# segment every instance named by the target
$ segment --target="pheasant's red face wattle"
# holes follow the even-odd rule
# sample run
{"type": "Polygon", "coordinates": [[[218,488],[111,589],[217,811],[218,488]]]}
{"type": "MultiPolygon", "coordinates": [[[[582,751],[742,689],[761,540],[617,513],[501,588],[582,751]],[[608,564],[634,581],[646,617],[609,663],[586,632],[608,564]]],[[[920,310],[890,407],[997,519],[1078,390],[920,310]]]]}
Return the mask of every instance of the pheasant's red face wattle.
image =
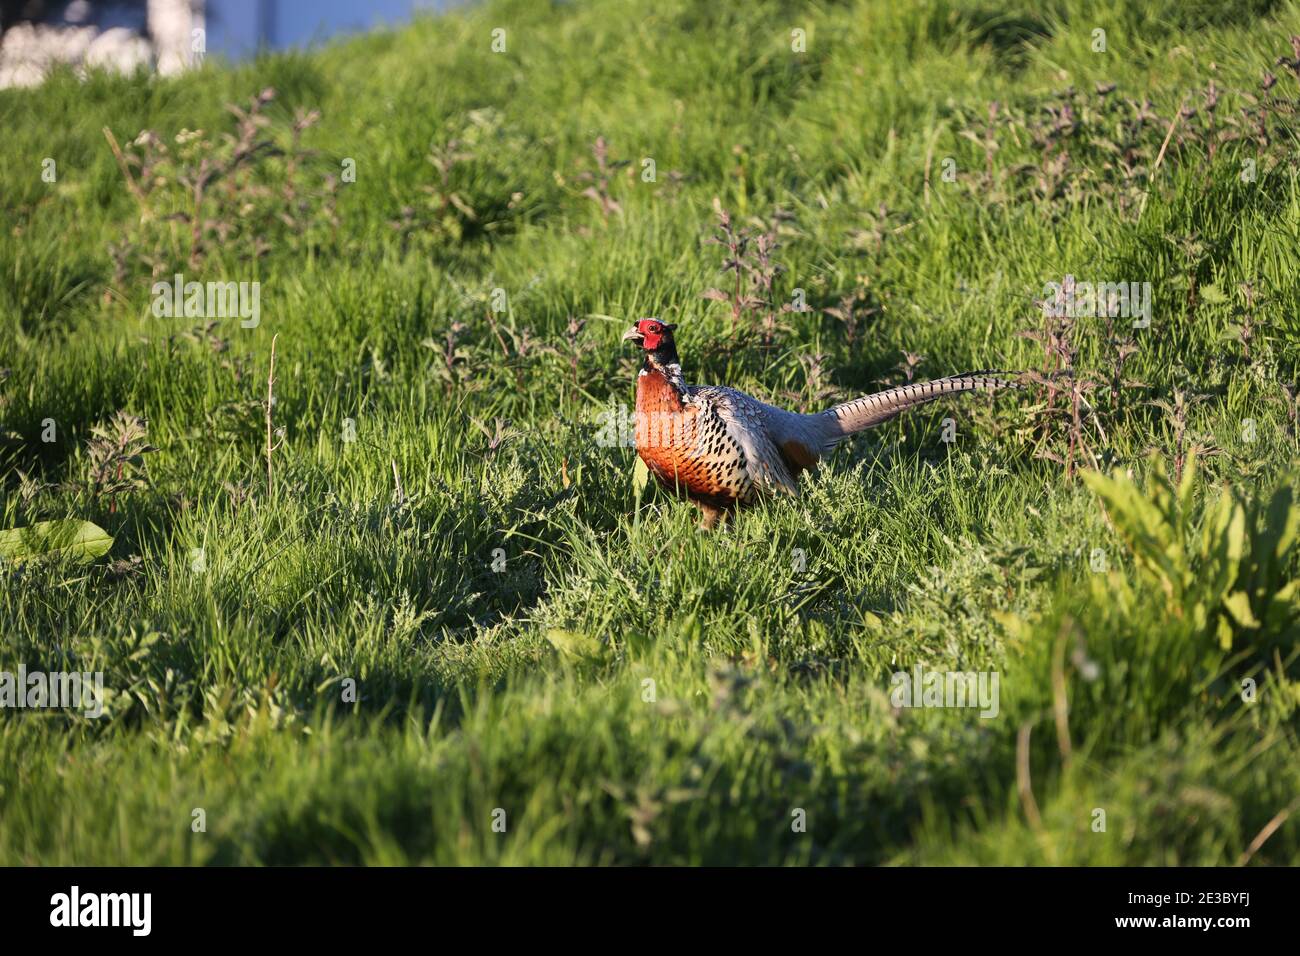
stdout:
{"type": "Polygon", "coordinates": [[[656,319],[650,318],[638,321],[633,328],[624,336],[625,340],[630,339],[638,342],[645,351],[652,351],[658,349],[666,337],[676,326],[663,323],[656,319]]]}

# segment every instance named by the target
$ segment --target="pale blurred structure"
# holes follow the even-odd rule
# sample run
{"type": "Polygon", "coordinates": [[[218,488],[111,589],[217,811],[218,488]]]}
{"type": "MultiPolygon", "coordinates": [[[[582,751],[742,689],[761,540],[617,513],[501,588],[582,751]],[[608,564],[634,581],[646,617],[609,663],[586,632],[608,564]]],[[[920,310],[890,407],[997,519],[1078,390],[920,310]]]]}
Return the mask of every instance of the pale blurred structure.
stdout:
{"type": "Polygon", "coordinates": [[[117,3],[79,0],[63,3],[47,3],[40,0],[4,0],[0,5],[0,87],[37,85],[53,65],[66,64],[76,68],[95,66],[130,72],[142,66],[155,68],[163,74],[172,74],[184,69],[205,51],[205,17],[203,0],[121,0],[117,3]]]}
{"type": "Polygon", "coordinates": [[[399,23],[420,12],[435,12],[451,6],[456,0],[70,0],[0,0],[0,87],[38,85],[52,66],[64,63],[78,69],[94,66],[131,72],[143,66],[168,76],[198,64],[210,52],[237,59],[261,50],[299,46],[335,35],[399,23]]]}

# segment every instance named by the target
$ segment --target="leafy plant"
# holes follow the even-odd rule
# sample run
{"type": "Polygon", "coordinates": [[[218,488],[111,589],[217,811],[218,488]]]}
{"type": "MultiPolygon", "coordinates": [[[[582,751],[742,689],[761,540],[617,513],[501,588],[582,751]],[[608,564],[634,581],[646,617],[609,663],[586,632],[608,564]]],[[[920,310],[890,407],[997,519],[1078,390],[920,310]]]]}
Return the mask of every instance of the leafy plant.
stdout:
{"type": "Polygon", "coordinates": [[[859,285],[857,288],[839,297],[838,305],[824,308],[821,310],[841,322],[846,343],[851,346],[858,340],[860,322],[877,314],[881,311],[870,303],[866,285],[859,285]]]}
{"type": "Polygon", "coordinates": [[[1175,482],[1181,482],[1186,464],[1191,456],[1195,455],[1203,458],[1218,454],[1218,450],[1204,437],[1193,435],[1189,428],[1188,419],[1191,411],[1196,405],[1209,400],[1207,395],[1189,395],[1182,389],[1174,388],[1173,401],[1153,400],[1147,404],[1161,411],[1172,440],[1170,451],[1173,457],[1175,482]]]}
{"type": "Polygon", "coordinates": [[[247,108],[228,103],[227,110],[236,118],[235,131],[211,138],[204,130],[180,130],[170,144],[154,130],[144,129],[123,150],[107,126],[103,129],[128,188],[140,208],[138,218],[119,242],[108,245],[118,283],[125,282],[140,264],[147,266],[153,278],[182,265],[191,270],[199,269],[215,249],[233,249],[241,258],[253,260],[263,257],[277,240],[299,247],[323,242],[318,226],[329,227],[331,242],[338,224],[334,209],[338,179],[331,175],[322,176],[317,187],[306,176],[318,154],[302,147],[302,134],[320,120],[320,112],[299,110],[283,132],[266,112],[277,92],[269,87],[250,99],[247,108]]]}
{"type": "Polygon", "coordinates": [[[1073,276],[1066,276],[1052,303],[1043,303],[1043,327],[1018,333],[1023,337],[1038,342],[1043,352],[1042,370],[1031,370],[1026,377],[1035,390],[1035,397],[1039,400],[1032,409],[1039,441],[1035,456],[1062,465],[1066,479],[1071,479],[1083,461],[1098,465],[1092,433],[1100,433],[1094,412],[1086,397],[1100,385],[1096,373],[1079,367],[1079,348],[1076,340],[1077,324],[1067,304],[1073,295],[1075,284],[1073,276]]]}
{"type": "Polygon", "coordinates": [[[596,167],[594,171],[585,171],[577,176],[578,181],[592,183],[580,194],[595,203],[600,211],[603,221],[607,224],[611,214],[621,214],[622,210],[620,203],[611,196],[610,184],[613,171],[627,165],[626,161],[610,161],[607,141],[601,136],[596,139],[592,147],[592,152],[596,167]]]}
{"type": "Polygon", "coordinates": [[[523,208],[524,194],[513,188],[489,162],[497,155],[520,150],[521,142],[517,134],[506,128],[502,115],[494,109],[485,108],[471,111],[449,123],[446,132],[431,146],[427,159],[436,172],[437,182],[419,187],[426,197],[422,204],[404,206],[388,224],[398,235],[403,253],[411,243],[417,248],[428,249],[461,242],[505,227],[523,208]]]}
{"type": "Polygon", "coordinates": [[[147,424],[145,420],[119,410],[106,423],[92,427],[92,438],[87,447],[89,462],[89,486],[92,496],[99,498],[109,495],[113,500],[113,510],[116,510],[116,497],[147,486],[148,481],[143,466],[143,456],[158,450],[147,442],[147,424]]]}
{"type": "Polygon", "coordinates": [[[1295,507],[1294,475],[1280,484],[1269,499],[1249,499],[1229,487],[1203,511],[1198,535],[1193,526],[1193,500],[1196,483],[1196,457],[1192,454],[1177,484],[1168,476],[1162,458],[1151,456],[1151,473],[1144,490],[1126,475],[1083,472],[1083,480],[1104,504],[1113,525],[1128,546],[1139,574],[1158,585],[1166,600],[1166,612],[1173,617],[1190,619],[1195,628],[1215,637],[1225,652],[1243,643],[1260,650],[1273,639],[1295,638],[1294,624],[1300,619],[1300,578],[1293,576],[1300,525],[1300,508],[1295,507]]]}
{"type": "Polygon", "coordinates": [[[777,316],[796,310],[790,303],[778,303],[775,288],[776,278],[786,271],[784,266],[775,261],[773,254],[779,248],[778,235],[780,224],[790,216],[778,211],[771,226],[764,225],[758,230],[737,226],[730,214],[715,196],[713,206],[718,221],[717,234],[704,242],[723,246],[726,250],[721,269],[734,274],[734,284],[730,292],[715,288],[707,289],[701,296],[706,299],[728,303],[731,310],[731,331],[736,332],[745,313],[753,313],[761,330],[761,345],[770,349],[775,343],[778,333],[790,331],[777,316]]]}

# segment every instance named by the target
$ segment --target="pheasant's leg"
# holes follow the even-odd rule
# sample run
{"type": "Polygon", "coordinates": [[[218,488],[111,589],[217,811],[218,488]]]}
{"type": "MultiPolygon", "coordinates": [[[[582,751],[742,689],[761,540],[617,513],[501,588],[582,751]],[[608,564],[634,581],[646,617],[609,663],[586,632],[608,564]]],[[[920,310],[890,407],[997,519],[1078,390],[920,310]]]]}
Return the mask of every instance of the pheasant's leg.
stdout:
{"type": "Polygon", "coordinates": [[[716,527],[720,519],[724,517],[725,513],[724,509],[718,507],[707,503],[697,501],[696,503],[702,513],[701,519],[698,526],[699,530],[711,530],[716,527]]]}

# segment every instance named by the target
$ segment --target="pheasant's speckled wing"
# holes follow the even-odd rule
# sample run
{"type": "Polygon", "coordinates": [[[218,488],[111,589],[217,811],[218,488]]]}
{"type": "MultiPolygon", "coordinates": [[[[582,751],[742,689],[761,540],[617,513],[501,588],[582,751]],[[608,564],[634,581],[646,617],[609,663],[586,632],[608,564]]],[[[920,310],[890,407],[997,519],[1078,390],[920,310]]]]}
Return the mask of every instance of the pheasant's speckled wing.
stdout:
{"type": "Polygon", "coordinates": [[[720,386],[695,386],[690,388],[690,403],[699,410],[701,431],[705,434],[714,429],[722,429],[729,441],[739,446],[743,455],[740,466],[743,470],[739,500],[748,501],[757,494],[775,492],[797,493],[797,484],[770,433],[769,411],[778,411],[737,390],[720,386]]]}

